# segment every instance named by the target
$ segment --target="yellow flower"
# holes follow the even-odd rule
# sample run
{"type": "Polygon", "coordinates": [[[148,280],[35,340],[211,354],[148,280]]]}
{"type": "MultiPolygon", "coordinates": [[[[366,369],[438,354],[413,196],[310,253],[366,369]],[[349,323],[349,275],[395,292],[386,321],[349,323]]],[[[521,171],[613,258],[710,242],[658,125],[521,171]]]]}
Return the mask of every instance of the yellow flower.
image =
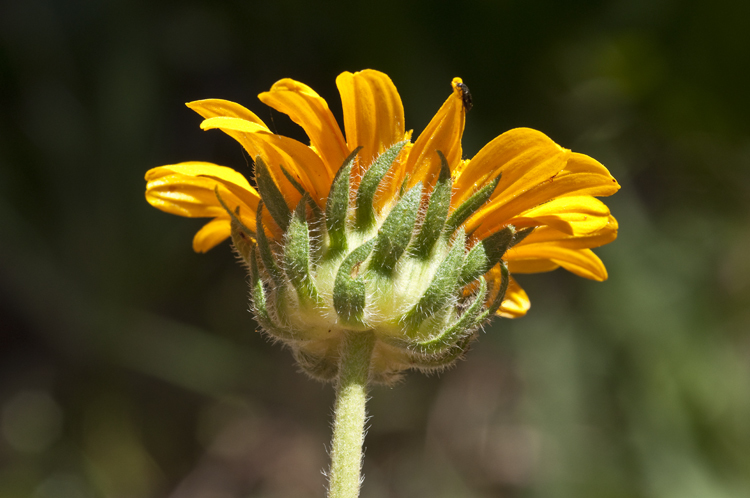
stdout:
{"type": "MultiPolygon", "coordinates": [[[[258,116],[238,104],[213,98],[186,104],[204,118],[201,129],[219,129],[236,139],[256,162],[256,190],[243,175],[229,168],[205,162],[189,162],[155,168],[146,173],[148,202],[160,209],[180,216],[213,218],[194,236],[193,249],[204,253],[234,233],[235,246],[250,266],[259,266],[254,279],[264,299],[285,286],[296,289],[296,295],[266,311],[274,325],[284,330],[356,328],[384,330],[382,351],[397,347],[399,334],[424,342],[459,320],[475,294],[487,304],[499,297],[500,301],[493,311],[503,317],[522,317],[530,307],[527,295],[512,277],[504,277],[506,265],[512,274],[544,272],[561,267],[583,277],[600,281],[608,278],[604,265],[591,249],[615,240],[618,226],[606,205],[594,197],[613,195],[620,187],[605,167],[590,157],[560,147],[541,132],[525,128],[512,129],[495,138],[471,159],[464,159],[461,143],[466,112],[471,102],[467,88],[458,77],[452,81],[452,93],[413,144],[405,127],[403,105],[389,76],[371,69],[355,73],[344,72],[335,80],[343,102],[344,134],[323,98],[305,84],[286,78],[258,96],[263,103],[285,114],[303,128],[310,140],[310,146],[272,132],[258,116]],[[452,227],[444,242],[426,247],[419,266],[404,262],[389,274],[390,288],[372,275],[366,278],[368,303],[378,303],[376,308],[347,323],[341,312],[349,305],[333,306],[333,283],[343,262],[370,239],[375,240],[397,210],[413,212],[403,259],[409,258],[420,232],[427,232],[430,198],[441,186],[448,185],[449,211],[460,226],[452,227]],[[460,293],[444,303],[453,310],[436,326],[407,331],[402,324],[423,307],[427,285],[438,277],[440,267],[459,238],[463,245],[457,260],[466,269],[472,248],[487,241],[505,244],[488,271],[459,281],[460,293]],[[262,259],[264,243],[283,268],[295,217],[300,220],[312,246],[309,267],[302,269],[301,280],[308,279],[316,288],[305,295],[291,275],[292,270],[278,270],[293,281],[273,280],[273,261],[262,259]],[[331,226],[314,215],[332,209],[329,195],[340,171],[349,174],[343,248],[330,268],[324,265],[334,237],[331,226]],[[373,218],[367,223],[365,208],[353,207],[360,183],[379,157],[383,170],[367,202],[373,218]],[[303,294],[312,300],[308,310],[295,319],[295,309],[305,308],[303,294]],[[405,208],[410,191],[414,208],[405,208]],[[259,236],[258,220],[266,229],[259,236]]],[[[290,341],[302,364],[310,357],[325,358],[337,343],[309,345],[325,335],[290,335],[290,341]]],[[[383,372],[416,366],[404,359],[398,366],[382,366],[383,372]]],[[[364,258],[359,258],[350,269],[352,283],[364,258]]],[[[412,342],[404,358],[418,350],[412,342]]],[[[436,230],[444,232],[445,215],[436,230]]],[[[429,361],[416,367],[431,368],[429,361]]]]}

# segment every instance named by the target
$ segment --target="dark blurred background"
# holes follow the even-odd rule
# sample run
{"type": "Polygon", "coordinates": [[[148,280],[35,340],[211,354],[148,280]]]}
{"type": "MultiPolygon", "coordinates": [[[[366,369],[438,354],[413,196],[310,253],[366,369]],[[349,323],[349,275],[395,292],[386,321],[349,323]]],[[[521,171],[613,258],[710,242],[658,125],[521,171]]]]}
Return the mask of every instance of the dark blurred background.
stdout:
{"type": "Polygon", "coordinates": [[[202,256],[191,251],[191,238],[203,223],[161,213],[145,203],[143,174],[151,167],[188,160],[207,160],[246,171],[247,159],[238,144],[223,134],[199,130],[200,118],[182,104],[211,96],[243,103],[280,132],[304,140],[302,130],[255,98],[282,77],[293,77],[316,88],[341,120],[341,107],[334,81],[340,71],[373,68],[389,73],[401,93],[409,127],[419,133],[450,92],[450,78],[461,75],[475,97],[463,143],[468,158],[499,133],[518,125],[540,129],[562,145],[601,160],[623,185],[608,202],[622,227],[617,242],[597,250],[609,269],[610,280],[598,284],[562,272],[518,277],[533,301],[527,318],[494,322],[456,369],[434,377],[411,374],[398,386],[373,388],[362,497],[424,497],[729,498],[750,496],[750,28],[750,3],[741,1],[579,0],[308,2],[294,1],[4,0],[0,5],[0,498],[206,498],[323,496],[333,391],[298,372],[288,352],[263,340],[247,309],[245,276],[226,243],[202,256]]]}

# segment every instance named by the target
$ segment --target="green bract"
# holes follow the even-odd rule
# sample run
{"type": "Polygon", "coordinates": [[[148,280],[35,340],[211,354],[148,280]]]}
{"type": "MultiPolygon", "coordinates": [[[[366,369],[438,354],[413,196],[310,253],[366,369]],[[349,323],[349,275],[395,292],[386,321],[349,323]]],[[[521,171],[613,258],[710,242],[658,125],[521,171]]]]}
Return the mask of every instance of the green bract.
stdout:
{"type": "Polygon", "coordinates": [[[498,180],[483,188],[449,213],[452,182],[447,161],[440,152],[441,174],[429,192],[419,183],[402,193],[381,213],[377,213],[373,204],[379,184],[398,159],[404,142],[394,145],[374,161],[353,193],[351,186],[351,170],[359,150],[355,150],[337,171],[323,213],[300,186],[303,196],[294,212],[288,209],[261,156],[256,157],[256,177],[261,203],[257,209],[255,233],[243,225],[237,213],[230,213],[234,246],[249,268],[252,306],[258,323],[268,335],[289,345],[302,369],[320,380],[334,380],[338,373],[340,343],[345,332],[372,332],[376,340],[372,366],[372,382],[392,382],[402,371],[413,368],[430,371],[447,367],[465,352],[477,329],[494,313],[502,301],[510,278],[501,256],[524,234],[510,226],[479,242],[466,235],[461,224],[488,200],[498,180]],[[265,208],[284,233],[283,241],[277,242],[265,234],[263,216],[265,208]],[[490,290],[484,276],[494,265],[500,265],[503,278],[490,290]]]}

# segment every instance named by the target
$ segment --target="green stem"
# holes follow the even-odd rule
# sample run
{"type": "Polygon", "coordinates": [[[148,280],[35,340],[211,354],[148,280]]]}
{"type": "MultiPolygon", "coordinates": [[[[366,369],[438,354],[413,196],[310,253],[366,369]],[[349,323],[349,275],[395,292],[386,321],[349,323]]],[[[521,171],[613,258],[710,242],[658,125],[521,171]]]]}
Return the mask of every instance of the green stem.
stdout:
{"type": "Polygon", "coordinates": [[[355,498],[359,495],[362,452],[366,416],[365,409],[367,384],[370,370],[370,363],[375,342],[375,337],[372,331],[366,332],[346,332],[343,341],[340,360],[331,455],[329,498],[355,498]]]}

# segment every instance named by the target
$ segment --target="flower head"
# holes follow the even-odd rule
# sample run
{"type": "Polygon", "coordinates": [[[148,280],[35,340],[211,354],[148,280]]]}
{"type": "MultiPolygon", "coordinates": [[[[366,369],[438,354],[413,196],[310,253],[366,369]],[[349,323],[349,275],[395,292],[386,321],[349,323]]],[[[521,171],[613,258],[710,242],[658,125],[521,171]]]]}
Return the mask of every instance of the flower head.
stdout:
{"type": "Polygon", "coordinates": [[[204,118],[201,129],[220,129],[237,140],[255,161],[254,185],[233,169],[204,162],[190,162],[154,168],[147,173],[146,200],[159,209],[184,216],[213,218],[194,237],[193,248],[202,253],[231,236],[236,249],[249,268],[252,306],[259,324],[270,335],[289,344],[302,368],[320,379],[335,378],[342,332],[373,330],[378,340],[373,363],[373,380],[388,381],[407,368],[438,369],[450,364],[465,351],[477,328],[494,315],[518,318],[530,308],[527,295],[509,274],[544,272],[560,267],[598,282],[608,277],[604,265],[591,249],[615,240],[618,226],[606,205],[595,197],[613,195],[620,187],[604,166],[587,156],[560,147],[540,131],[517,128],[496,137],[471,159],[464,159],[461,144],[466,112],[472,103],[468,89],[458,77],[452,81],[452,92],[414,143],[406,129],[401,99],[388,75],[372,70],[341,74],[336,81],[344,105],[344,134],[324,100],[307,85],[283,78],[258,97],[264,103],[285,114],[304,129],[311,145],[272,133],[258,116],[238,104],[214,98],[186,104],[204,118]]]}

